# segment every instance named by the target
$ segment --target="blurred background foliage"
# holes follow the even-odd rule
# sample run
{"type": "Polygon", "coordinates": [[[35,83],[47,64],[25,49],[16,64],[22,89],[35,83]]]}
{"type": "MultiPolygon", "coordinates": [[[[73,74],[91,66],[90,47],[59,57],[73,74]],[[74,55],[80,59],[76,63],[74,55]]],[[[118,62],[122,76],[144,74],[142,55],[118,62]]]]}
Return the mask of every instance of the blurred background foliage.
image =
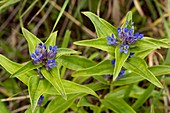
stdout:
{"type": "MultiPolygon", "coordinates": [[[[89,39],[96,38],[96,34],[92,22],[85,16],[80,12],[86,11],[90,11],[96,14],[100,17],[106,20],[118,28],[123,22],[123,20],[127,12],[131,10],[133,13],[133,20],[138,31],[146,36],[149,36],[155,38],[170,38],[170,0],[69,0],[64,12],[62,13],[61,18],[58,22],[57,26],[55,27],[54,31],[58,31],[57,45],[61,47],[66,32],[71,34],[68,44],[68,48],[74,49],[82,52],[82,56],[88,57],[88,58],[98,62],[105,58],[107,53],[93,48],[83,47],[73,45],[73,42],[84,39],[89,39]],[[67,31],[68,30],[72,32],[67,31]]],[[[12,60],[16,62],[22,63],[31,59],[28,52],[28,45],[21,32],[21,27],[24,27],[33,33],[42,40],[44,41],[51,32],[58,16],[65,1],[63,0],[1,0],[0,3],[0,53],[12,60]]],[[[0,99],[8,98],[8,97],[29,95],[27,93],[27,87],[20,82],[19,80],[15,79],[10,79],[8,74],[5,70],[0,67],[0,99]]],[[[12,101],[7,101],[3,103],[0,102],[0,107],[7,107],[12,113],[19,112],[24,112],[28,108],[29,102],[29,98],[19,98],[12,101]]],[[[166,49],[161,49],[152,52],[147,58],[148,63],[150,66],[160,64],[158,63],[163,63],[164,59],[169,62],[170,57],[168,57],[166,49]]],[[[155,107],[160,112],[170,109],[169,105],[164,107],[155,107]]],[[[168,86],[170,83],[170,78],[165,79],[167,90],[168,91],[168,86]]],[[[83,82],[84,83],[88,83],[93,81],[93,77],[83,82]]],[[[145,82],[141,82],[141,87],[149,86],[145,82]]],[[[64,76],[64,79],[74,79],[70,76],[64,76]]],[[[69,69],[66,73],[66,75],[70,75],[69,69]]],[[[147,100],[144,106],[148,106],[147,100]]],[[[165,98],[164,102],[168,101],[165,98]]]]}

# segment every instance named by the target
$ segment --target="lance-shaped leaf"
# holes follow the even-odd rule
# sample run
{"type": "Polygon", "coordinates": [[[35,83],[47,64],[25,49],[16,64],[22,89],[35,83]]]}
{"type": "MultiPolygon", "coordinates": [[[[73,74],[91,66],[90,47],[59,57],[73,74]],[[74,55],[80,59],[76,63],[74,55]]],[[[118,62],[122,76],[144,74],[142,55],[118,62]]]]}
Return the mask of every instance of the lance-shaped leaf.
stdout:
{"type": "MultiPolygon", "coordinates": [[[[63,85],[65,89],[66,94],[77,94],[81,93],[90,94],[95,96],[98,97],[98,95],[90,88],[86,86],[82,85],[80,85],[76,83],[66,80],[62,80],[63,85]]],[[[56,89],[52,87],[45,93],[53,95],[60,95],[57,91],[56,93],[56,89]]]]}
{"type": "MultiPolygon", "coordinates": [[[[129,84],[134,83],[136,83],[145,79],[141,76],[133,72],[131,73],[125,74],[124,77],[119,79],[119,80],[112,83],[113,86],[120,86],[129,84]]],[[[166,74],[170,74],[170,66],[168,65],[160,65],[156,66],[148,67],[149,70],[156,76],[158,76],[166,74]]]]}
{"type": "Polygon", "coordinates": [[[138,57],[133,56],[133,58],[132,56],[129,60],[128,58],[128,62],[125,62],[124,67],[129,70],[130,70],[146,79],[158,87],[163,88],[163,87],[162,85],[152,72],[149,70],[147,65],[145,61],[142,59],[138,57]]]}
{"type": "Polygon", "coordinates": [[[76,71],[72,74],[73,77],[84,76],[90,76],[97,75],[112,74],[113,72],[113,65],[112,65],[110,60],[105,60],[96,65],[91,67],[76,71]]]}
{"type": "MultiPolygon", "coordinates": [[[[161,43],[159,44],[155,43],[149,40],[147,39],[149,38],[144,37],[143,39],[139,40],[130,46],[134,46],[134,48],[131,48],[132,51],[137,52],[150,49],[158,49],[163,46],[163,43],[162,45],[161,43]],[[146,47],[148,48],[143,48],[146,47]]],[[[164,45],[164,46],[168,46],[166,45],[164,45]]]]}
{"type": "Polygon", "coordinates": [[[107,44],[107,41],[106,36],[105,38],[101,38],[88,40],[85,40],[74,42],[74,44],[82,46],[92,47],[105,51],[109,53],[110,53],[113,57],[115,48],[114,46],[111,46],[107,44]]]}
{"type": "Polygon", "coordinates": [[[133,108],[128,105],[122,98],[118,98],[113,96],[112,98],[106,98],[102,100],[101,101],[102,105],[103,105],[107,108],[108,108],[117,113],[136,113],[133,109],[133,108]]]}
{"type": "Polygon", "coordinates": [[[51,46],[55,46],[56,45],[57,31],[52,33],[51,33],[49,37],[48,38],[45,43],[47,47],[51,46]]]}
{"type": "Polygon", "coordinates": [[[61,64],[70,69],[74,70],[78,70],[90,67],[95,65],[97,64],[93,61],[81,56],[72,55],[70,56],[62,56],[58,58],[57,57],[57,62],[61,64]]]}
{"type": "Polygon", "coordinates": [[[61,56],[64,55],[78,54],[81,54],[81,52],[77,51],[67,48],[59,48],[57,49],[58,51],[57,55],[56,53],[56,58],[61,56]]]}
{"type": "Polygon", "coordinates": [[[127,59],[130,53],[130,52],[129,50],[127,54],[120,52],[120,48],[118,45],[115,50],[115,62],[116,60],[114,69],[113,74],[113,81],[115,81],[119,74],[121,70],[123,65],[127,59]]]}
{"type": "MultiPolygon", "coordinates": [[[[148,37],[144,37],[144,39],[149,41],[155,44],[160,47],[166,48],[170,48],[170,44],[169,43],[167,39],[167,41],[159,39],[156,39],[148,37]]],[[[170,40],[169,39],[169,41],[170,41],[170,40]]]]}
{"type": "Polygon", "coordinates": [[[76,94],[72,95],[68,95],[68,100],[64,100],[62,97],[58,96],[49,103],[47,107],[43,113],[62,113],[70,107],[78,96],[80,96],[80,94],[76,94]]]}
{"type": "Polygon", "coordinates": [[[148,55],[154,50],[156,49],[146,49],[148,50],[140,51],[137,52],[136,51],[135,56],[139,57],[143,59],[148,55]]]}
{"type": "Polygon", "coordinates": [[[53,69],[52,69],[49,71],[48,71],[44,68],[41,69],[41,72],[46,79],[52,84],[50,85],[53,85],[55,89],[59,94],[60,95],[65,99],[67,99],[67,98],[64,87],[63,88],[63,83],[62,83],[59,71],[57,67],[53,67],[53,69]]]}
{"type": "Polygon", "coordinates": [[[23,66],[9,77],[13,77],[20,76],[20,75],[25,73],[31,70],[41,67],[41,65],[34,65],[32,62],[32,60],[30,61],[26,64],[23,66]]]}
{"type": "MultiPolygon", "coordinates": [[[[0,64],[3,68],[7,69],[5,70],[7,71],[11,74],[13,74],[17,71],[15,70],[20,70],[18,69],[22,68],[23,64],[19,64],[14,62],[10,60],[4,56],[0,54],[0,64]]],[[[28,84],[28,80],[31,75],[35,75],[37,73],[34,71],[31,71],[27,72],[16,77],[23,82],[23,83],[27,85],[28,84]]]]}
{"type": "Polygon", "coordinates": [[[116,33],[116,28],[115,28],[106,21],[100,18],[96,15],[90,12],[83,12],[84,16],[85,15],[91,20],[95,27],[96,33],[97,31],[97,35],[100,39],[102,36],[106,38],[108,36],[114,33],[115,31],[116,33]]]}
{"type": "Polygon", "coordinates": [[[24,36],[28,43],[29,52],[30,54],[34,52],[37,45],[38,44],[43,42],[30,32],[24,28],[22,28],[22,31],[24,36]]]}
{"type": "Polygon", "coordinates": [[[126,22],[129,21],[127,22],[132,22],[132,11],[129,11],[126,15],[125,21],[123,25],[120,27],[125,28],[126,26],[126,22]]]}
{"type": "Polygon", "coordinates": [[[50,83],[45,79],[40,79],[40,77],[36,75],[32,75],[34,76],[31,76],[29,80],[28,89],[30,97],[31,106],[32,110],[33,113],[37,105],[37,103],[41,95],[43,95],[44,91],[45,93],[46,91],[50,86],[50,83]]]}

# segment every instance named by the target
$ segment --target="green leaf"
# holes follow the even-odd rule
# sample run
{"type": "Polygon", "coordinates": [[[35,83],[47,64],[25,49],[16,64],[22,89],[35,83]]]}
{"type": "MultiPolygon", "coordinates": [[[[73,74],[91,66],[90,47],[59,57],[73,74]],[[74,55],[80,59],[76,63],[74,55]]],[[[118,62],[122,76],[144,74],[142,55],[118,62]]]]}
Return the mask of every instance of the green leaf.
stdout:
{"type": "Polygon", "coordinates": [[[132,11],[129,11],[126,15],[126,19],[124,23],[121,27],[124,28],[126,27],[126,21],[131,22],[132,22],[132,11]]]}
{"type": "MultiPolygon", "coordinates": [[[[123,98],[127,95],[125,95],[129,87],[127,84],[126,86],[124,86],[118,87],[113,90],[111,90],[113,91],[109,93],[104,97],[107,98],[109,98],[107,99],[115,97],[118,98],[123,98]]],[[[146,90],[146,89],[140,87],[136,85],[132,85],[134,86],[132,87],[130,93],[128,97],[131,98],[137,99],[141,97],[146,90]]],[[[159,91],[154,90],[153,92],[152,90],[151,96],[154,97],[158,96],[160,93],[159,91]]]]}
{"type": "Polygon", "coordinates": [[[160,47],[166,48],[170,48],[170,45],[168,41],[160,40],[161,39],[156,39],[148,37],[144,37],[144,39],[149,41],[155,44],[160,47]]]}
{"type": "Polygon", "coordinates": [[[37,106],[34,111],[35,112],[32,112],[32,108],[30,107],[23,113],[43,113],[44,110],[45,109],[39,106],[37,106]]]}
{"type": "Polygon", "coordinates": [[[103,25],[104,24],[107,30],[108,27],[110,33],[116,35],[117,37],[117,28],[116,28],[111,24],[109,23],[105,20],[101,18],[99,18],[103,25]]]}
{"type": "Polygon", "coordinates": [[[88,59],[84,57],[80,56],[70,55],[72,56],[62,56],[58,58],[57,57],[57,62],[61,64],[70,69],[74,70],[78,70],[93,66],[96,64],[95,62],[88,59]]]}
{"type": "MultiPolygon", "coordinates": [[[[7,70],[10,74],[14,74],[16,71],[17,70],[19,69],[24,65],[16,63],[10,60],[4,56],[0,54],[0,65],[6,69],[6,72],[7,70]]],[[[28,84],[28,80],[31,75],[35,75],[36,74],[35,71],[31,71],[27,72],[24,74],[22,74],[16,77],[25,84],[27,85],[28,84]]]]}
{"type": "Polygon", "coordinates": [[[4,103],[0,101],[0,107],[1,105],[0,113],[10,113],[10,112],[4,103]]]}
{"type": "Polygon", "coordinates": [[[65,48],[68,46],[70,38],[71,32],[70,30],[66,30],[62,43],[62,46],[60,47],[65,48]]]}
{"type": "Polygon", "coordinates": [[[160,65],[156,66],[153,66],[148,68],[154,75],[158,76],[166,74],[170,74],[170,65],[160,65]]]}
{"type": "Polygon", "coordinates": [[[4,12],[6,9],[10,9],[7,7],[11,7],[10,6],[15,4],[21,1],[19,0],[6,0],[2,1],[3,0],[0,1],[2,4],[0,4],[0,11],[1,15],[3,11],[4,12]],[[3,2],[4,2],[5,3],[3,3],[3,2]]]}
{"type": "MultiPolygon", "coordinates": [[[[96,111],[98,110],[99,111],[99,108],[101,113],[101,107],[98,107],[98,106],[94,105],[87,101],[87,99],[85,97],[81,97],[77,105],[78,107],[86,107],[87,106],[87,107],[90,107],[91,110],[93,110],[94,113],[97,113],[96,111]]],[[[99,113],[99,112],[98,113],[99,113]]]]}
{"type": "Polygon", "coordinates": [[[107,85],[105,85],[101,83],[93,83],[85,85],[94,91],[96,91],[104,89],[109,89],[109,86],[107,85]]]}
{"type": "Polygon", "coordinates": [[[64,55],[78,54],[81,54],[81,52],[77,51],[67,48],[58,48],[58,53],[56,54],[56,58],[61,56],[64,55]]]}
{"type": "Polygon", "coordinates": [[[49,71],[48,71],[44,68],[41,69],[41,72],[46,79],[52,84],[50,85],[53,85],[56,90],[59,94],[60,95],[65,99],[67,99],[67,98],[64,87],[63,88],[62,81],[61,80],[59,71],[57,67],[54,67],[54,68],[49,71]]]}
{"type": "Polygon", "coordinates": [[[9,77],[15,77],[20,76],[20,75],[25,73],[31,70],[41,67],[41,65],[36,65],[32,63],[32,60],[30,61],[26,64],[23,66],[9,77]]]}
{"type": "Polygon", "coordinates": [[[137,52],[136,51],[135,56],[139,57],[143,59],[148,55],[154,50],[156,49],[146,49],[148,50],[140,51],[137,52]]]}
{"type": "Polygon", "coordinates": [[[15,73],[16,71],[17,70],[24,65],[20,64],[14,62],[10,60],[4,56],[0,54],[0,65],[3,67],[11,74],[15,73]]]}
{"type": "Polygon", "coordinates": [[[151,95],[151,94],[155,87],[154,85],[150,84],[150,85],[138,99],[139,100],[136,100],[134,104],[133,103],[132,108],[136,110],[143,105],[146,101],[151,95]]]}
{"type": "Polygon", "coordinates": [[[40,79],[40,77],[36,75],[32,75],[34,76],[31,76],[29,80],[28,89],[30,97],[31,106],[32,110],[32,112],[34,112],[37,105],[37,103],[41,95],[43,95],[50,86],[49,82],[48,81],[44,79],[40,79]]]}
{"type": "Polygon", "coordinates": [[[115,81],[119,74],[121,70],[123,65],[127,59],[130,53],[130,52],[129,50],[127,54],[123,53],[120,52],[120,48],[118,45],[115,50],[115,62],[116,60],[114,69],[113,74],[113,81],[115,81]]]}
{"type": "Polygon", "coordinates": [[[100,63],[91,67],[76,71],[72,74],[73,77],[84,76],[90,76],[97,75],[112,74],[113,72],[113,65],[112,65],[110,60],[105,60],[101,62],[100,63]]]}
{"type": "MultiPolygon", "coordinates": [[[[112,83],[113,86],[118,86],[125,85],[133,83],[136,83],[145,79],[141,76],[133,72],[131,73],[126,73],[128,74],[125,73],[124,77],[119,79],[119,80],[112,83]]],[[[160,66],[156,66],[148,67],[148,69],[156,76],[158,76],[166,74],[170,74],[170,66],[168,65],[158,65],[160,66]]]]}
{"type": "Polygon", "coordinates": [[[152,39],[147,37],[145,37],[139,40],[133,44],[131,45],[135,47],[130,49],[132,50],[131,51],[137,52],[146,50],[151,49],[159,49],[161,47],[168,47],[168,45],[163,43],[162,41],[162,44],[160,40],[160,42],[158,41],[152,41],[152,39]],[[155,42],[157,43],[154,43],[155,42]]]}
{"type": "Polygon", "coordinates": [[[96,15],[90,12],[83,12],[83,14],[87,16],[92,22],[94,25],[95,29],[97,33],[98,38],[99,37],[103,37],[102,36],[106,38],[106,37],[111,35],[112,34],[116,31],[116,28],[115,28],[106,21],[100,18],[96,15]]]}
{"type": "Polygon", "coordinates": [[[57,31],[56,31],[52,33],[51,33],[49,37],[48,38],[45,43],[47,47],[51,46],[55,46],[56,45],[57,31]]]}
{"type": "Polygon", "coordinates": [[[162,85],[152,72],[149,70],[147,65],[145,61],[142,59],[138,57],[133,56],[133,58],[132,56],[129,60],[128,58],[128,62],[125,62],[124,67],[129,70],[130,70],[139,75],[143,77],[158,87],[163,88],[163,87],[162,85]]]}
{"type": "Polygon", "coordinates": [[[84,46],[93,47],[107,52],[111,54],[113,56],[114,55],[115,47],[113,46],[111,46],[107,44],[107,39],[105,38],[98,38],[98,39],[84,40],[75,42],[73,43],[77,45],[84,46]]]}
{"type": "Polygon", "coordinates": [[[62,113],[68,109],[73,103],[80,94],[75,94],[77,95],[74,94],[72,95],[68,95],[68,100],[64,100],[62,97],[58,96],[50,102],[44,112],[45,113],[62,113]]]}
{"type": "Polygon", "coordinates": [[[117,113],[136,113],[122,98],[113,97],[111,98],[106,98],[102,100],[101,101],[102,104],[107,108],[108,108],[117,113]]]}
{"type": "Polygon", "coordinates": [[[43,42],[30,32],[24,28],[22,28],[22,31],[24,36],[28,43],[29,51],[30,54],[34,52],[37,45],[37,44],[42,43],[43,43],[43,42]]]}
{"type": "Polygon", "coordinates": [[[107,80],[105,77],[106,76],[94,76],[92,77],[101,83],[105,84],[109,84],[108,78],[107,80]]]}
{"type": "MultiPolygon", "coordinates": [[[[80,85],[76,83],[66,80],[62,80],[63,85],[65,89],[66,94],[77,94],[81,93],[90,94],[95,96],[98,97],[96,93],[90,88],[86,86],[82,85],[80,85]]],[[[45,93],[53,95],[59,95],[59,93],[55,91],[57,90],[52,87],[45,93]]]]}

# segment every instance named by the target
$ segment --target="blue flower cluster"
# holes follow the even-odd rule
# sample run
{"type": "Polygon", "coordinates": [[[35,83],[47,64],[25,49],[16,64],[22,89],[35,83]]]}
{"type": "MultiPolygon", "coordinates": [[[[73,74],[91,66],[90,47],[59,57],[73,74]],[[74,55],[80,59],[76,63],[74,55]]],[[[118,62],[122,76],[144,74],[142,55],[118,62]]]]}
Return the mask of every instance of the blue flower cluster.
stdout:
{"type": "Polygon", "coordinates": [[[40,43],[36,46],[35,53],[33,53],[30,55],[33,60],[33,63],[36,64],[42,64],[47,68],[45,69],[49,70],[54,67],[56,66],[55,55],[56,57],[57,51],[57,46],[50,46],[49,49],[50,51],[48,52],[45,44],[40,43]]]}
{"type": "Polygon", "coordinates": [[[116,46],[120,44],[120,52],[127,54],[128,53],[129,45],[134,43],[138,40],[143,38],[144,35],[139,33],[135,33],[134,35],[134,29],[132,28],[133,26],[133,21],[131,25],[130,25],[129,24],[128,20],[126,23],[126,27],[124,28],[119,28],[117,29],[118,37],[119,38],[115,38],[113,33],[111,36],[107,36],[108,43],[106,44],[111,45],[112,45],[116,46]],[[131,27],[129,29],[129,25],[131,27]]]}

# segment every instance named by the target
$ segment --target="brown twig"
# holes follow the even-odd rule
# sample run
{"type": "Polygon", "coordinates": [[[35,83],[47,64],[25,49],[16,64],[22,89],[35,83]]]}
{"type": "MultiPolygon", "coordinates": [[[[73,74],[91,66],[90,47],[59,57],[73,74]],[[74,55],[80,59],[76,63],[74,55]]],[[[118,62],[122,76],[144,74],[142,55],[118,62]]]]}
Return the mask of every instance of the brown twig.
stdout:
{"type": "Polygon", "coordinates": [[[29,98],[29,95],[24,96],[14,97],[11,98],[1,99],[1,102],[10,101],[19,100],[23,100],[29,98]]]}
{"type": "Polygon", "coordinates": [[[30,107],[30,105],[27,105],[23,106],[19,108],[12,111],[11,113],[17,113],[21,111],[25,110],[30,107]]]}

